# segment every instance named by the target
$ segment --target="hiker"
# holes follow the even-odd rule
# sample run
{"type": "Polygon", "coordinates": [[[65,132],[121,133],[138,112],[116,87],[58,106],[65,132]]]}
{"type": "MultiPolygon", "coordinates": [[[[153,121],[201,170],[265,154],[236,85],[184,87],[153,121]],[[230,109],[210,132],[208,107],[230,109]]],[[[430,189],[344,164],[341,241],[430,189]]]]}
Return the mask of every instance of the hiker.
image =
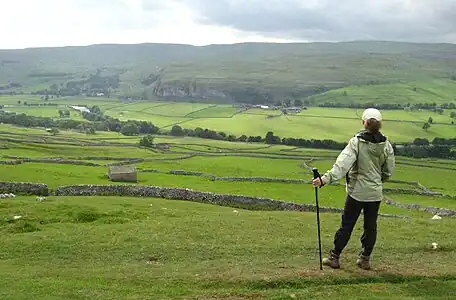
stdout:
{"type": "Polygon", "coordinates": [[[391,178],[395,165],[395,159],[392,145],[380,131],[382,124],[382,114],[376,109],[370,108],[365,110],[362,116],[362,123],[365,129],[356,134],[340,154],[332,168],[321,177],[313,180],[313,186],[318,187],[335,182],[345,176],[347,195],[340,227],[334,237],[334,247],[330,252],[329,257],[323,260],[323,264],[335,269],[340,268],[339,258],[350,238],[362,209],[364,214],[364,232],[361,238],[362,250],[357,261],[358,267],[366,270],[370,270],[370,257],[377,239],[377,218],[380,204],[383,199],[382,183],[391,178]]]}

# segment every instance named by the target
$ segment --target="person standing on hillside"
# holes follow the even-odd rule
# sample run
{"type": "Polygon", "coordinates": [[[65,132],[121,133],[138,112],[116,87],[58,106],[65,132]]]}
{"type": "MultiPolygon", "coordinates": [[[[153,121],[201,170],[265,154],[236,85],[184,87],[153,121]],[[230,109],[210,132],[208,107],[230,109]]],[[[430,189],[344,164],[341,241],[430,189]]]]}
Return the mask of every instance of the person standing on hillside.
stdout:
{"type": "Polygon", "coordinates": [[[334,247],[330,252],[329,257],[323,260],[323,264],[335,269],[340,268],[339,259],[351,236],[352,232],[362,210],[364,214],[364,232],[361,238],[362,250],[357,261],[358,267],[367,270],[371,269],[370,257],[377,239],[377,220],[380,204],[383,199],[383,183],[391,178],[395,165],[395,158],[393,148],[390,142],[380,131],[382,124],[382,114],[376,109],[370,108],[365,110],[362,116],[362,123],[365,129],[354,136],[345,148],[339,155],[331,170],[327,171],[323,176],[312,181],[314,186],[318,187],[335,182],[345,176],[346,180],[346,190],[347,194],[340,227],[334,235],[334,247]]]}

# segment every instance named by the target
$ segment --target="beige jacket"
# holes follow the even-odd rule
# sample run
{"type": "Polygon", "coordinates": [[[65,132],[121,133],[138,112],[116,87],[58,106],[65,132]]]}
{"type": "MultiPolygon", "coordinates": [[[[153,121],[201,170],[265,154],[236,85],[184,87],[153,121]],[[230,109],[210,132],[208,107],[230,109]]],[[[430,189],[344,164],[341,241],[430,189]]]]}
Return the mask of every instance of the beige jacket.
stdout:
{"type": "Polygon", "coordinates": [[[346,190],[349,195],[356,200],[361,201],[379,201],[383,200],[383,183],[391,178],[395,167],[395,158],[393,148],[387,138],[380,133],[372,134],[366,131],[361,131],[355,137],[351,138],[348,144],[338,157],[331,170],[327,171],[322,177],[324,184],[330,184],[346,176],[346,190]]]}

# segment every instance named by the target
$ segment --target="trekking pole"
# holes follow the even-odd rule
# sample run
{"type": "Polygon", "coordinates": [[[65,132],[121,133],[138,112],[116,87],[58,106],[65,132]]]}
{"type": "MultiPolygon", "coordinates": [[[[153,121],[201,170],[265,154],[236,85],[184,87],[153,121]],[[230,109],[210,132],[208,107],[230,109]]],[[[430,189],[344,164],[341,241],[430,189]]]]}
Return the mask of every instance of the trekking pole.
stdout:
{"type": "MultiPolygon", "coordinates": [[[[318,238],[319,250],[319,254],[320,270],[323,270],[322,261],[322,255],[321,240],[320,221],[319,211],[318,192],[318,187],[315,187],[316,204],[317,218],[318,238]]],[[[312,168],[314,179],[319,178],[322,185],[322,180],[317,168],[312,168]]],[[[320,187],[321,189],[321,184],[320,187]]]]}

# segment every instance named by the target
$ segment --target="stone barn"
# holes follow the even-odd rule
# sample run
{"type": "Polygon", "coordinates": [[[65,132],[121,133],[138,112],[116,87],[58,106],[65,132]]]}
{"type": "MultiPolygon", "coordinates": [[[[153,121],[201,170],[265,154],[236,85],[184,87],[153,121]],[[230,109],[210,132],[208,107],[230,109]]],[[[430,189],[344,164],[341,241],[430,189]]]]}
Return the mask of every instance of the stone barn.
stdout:
{"type": "Polygon", "coordinates": [[[166,151],[170,149],[170,145],[166,143],[158,143],[160,144],[156,144],[156,148],[161,150],[166,151]]]}
{"type": "Polygon", "coordinates": [[[137,171],[135,167],[133,166],[111,166],[109,169],[108,173],[108,177],[111,181],[116,182],[137,182],[137,171]]]}

